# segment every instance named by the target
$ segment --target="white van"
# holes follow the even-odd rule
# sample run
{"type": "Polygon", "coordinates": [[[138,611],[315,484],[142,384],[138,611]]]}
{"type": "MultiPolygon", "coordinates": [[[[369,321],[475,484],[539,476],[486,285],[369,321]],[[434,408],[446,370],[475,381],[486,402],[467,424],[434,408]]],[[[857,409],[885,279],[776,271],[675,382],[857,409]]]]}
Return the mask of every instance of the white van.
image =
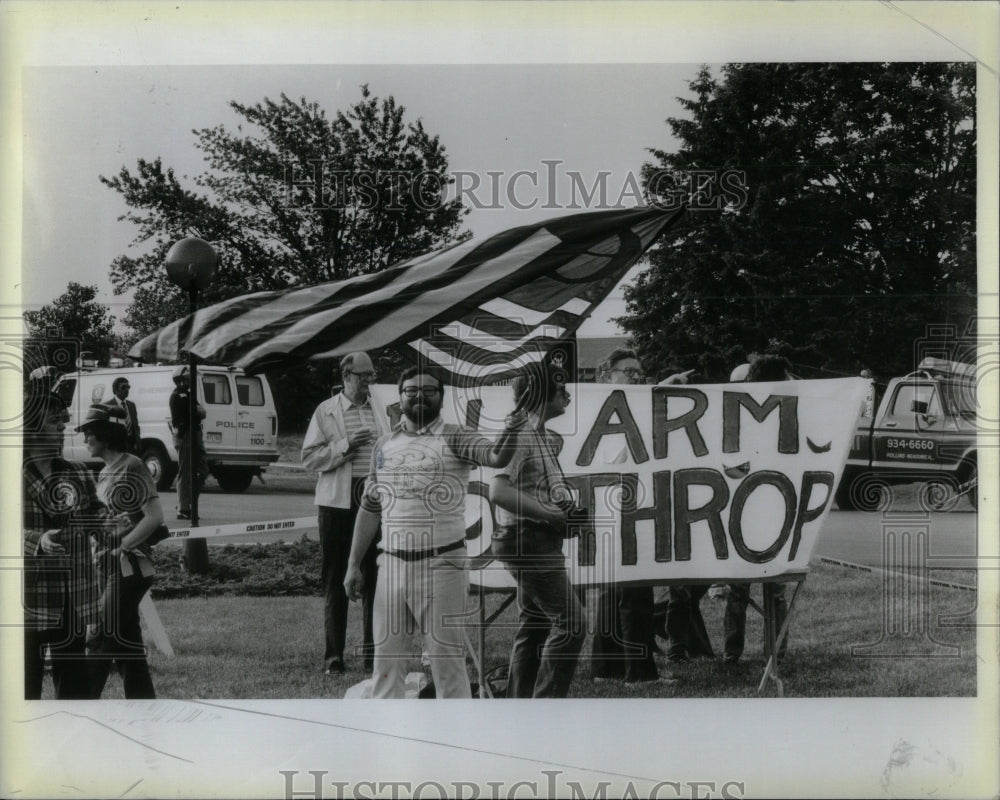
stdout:
{"type": "MultiPolygon", "coordinates": [[[[270,387],[264,375],[245,375],[242,370],[221,366],[199,365],[197,399],[208,414],[203,422],[204,442],[210,470],[224,491],[241,492],[248,488],[255,474],[279,457],[277,446],[278,420],[270,387]]],[[[64,444],[64,457],[98,467],[102,465],[91,458],[84,444],[84,436],[74,430],[91,404],[109,401],[113,397],[112,384],[117,377],[126,377],[130,385],[129,400],[136,404],[141,438],[140,457],[145,461],[160,491],[170,488],[177,471],[177,457],[170,424],[169,398],[174,388],[172,376],[176,366],[145,366],[128,368],[84,370],[63,375],[53,389],[69,405],[70,417],[64,444]]]]}

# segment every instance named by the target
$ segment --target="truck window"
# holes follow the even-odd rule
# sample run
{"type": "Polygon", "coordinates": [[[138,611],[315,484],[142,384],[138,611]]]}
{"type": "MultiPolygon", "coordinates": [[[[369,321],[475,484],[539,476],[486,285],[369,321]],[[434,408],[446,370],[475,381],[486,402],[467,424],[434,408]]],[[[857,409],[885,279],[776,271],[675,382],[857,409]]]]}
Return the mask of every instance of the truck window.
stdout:
{"type": "Polygon", "coordinates": [[[239,404],[245,406],[263,406],[265,402],[262,383],[260,378],[251,376],[236,376],[237,399],[239,404]]]}
{"type": "Polygon", "coordinates": [[[227,375],[204,375],[202,378],[202,386],[205,402],[208,404],[232,404],[232,399],[229,381],[227,375]]]}
{"type": "Polygon", "coordinates": [[[941,408],[934,385],[928,384],[919,384],[907,383],[899,385],[892,407],[891,414],[895,416],[903,416],[915,414],[927,414],[937,416],[941,414],[941,408]]]}

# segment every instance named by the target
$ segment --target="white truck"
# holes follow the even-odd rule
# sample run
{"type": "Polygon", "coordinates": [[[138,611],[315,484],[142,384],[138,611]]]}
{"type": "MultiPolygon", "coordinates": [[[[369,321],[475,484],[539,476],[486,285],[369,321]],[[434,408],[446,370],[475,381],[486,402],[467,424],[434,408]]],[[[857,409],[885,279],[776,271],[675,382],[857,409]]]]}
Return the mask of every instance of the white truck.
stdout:
{"type": "MultiPolygon", "coordinates": [[[[247,375],[235,368],[205,365],[198,367],[197,401],[205,408],[207,416],[203,422],[204,442],[210,471],[225,492],[242,492],[249,487],[255,474],[279,457],[277,445],[278,419],[270,387],[264,375],[247,375]]],[[[61,376],[53,390],[69,405],[70,417],[64,445],[64,457],[98,468],[102,465],[91,458],[85,446],[83,435],[74,430],[91,404],[109,401],[113,397],[112,384],[117,377],[127,377],[131,388],[128,399],[136,404],[141,438],[140,457],[145,461],[160,491],[170,488],[177,471],[177,458],[170,421],[169,398],[174,388],[172,377],[175,366],[146,366],[129,368],[81,370],[61,376]]]]}
{"type": "Polygon", "coordinates": [[[966,496],[974,508],[977,504],[978,464],[977,383],[976,368],[972,365],[935,358],[924,358],[915,372],[891,380],[877,409],[871,402],[863,411],[836,496],[839,508],[872,511],[884,510],[891,502],[891,487],[900,484],[919,484],[918,501],[928,510],[952,507],[959,497],[966,496]]]}

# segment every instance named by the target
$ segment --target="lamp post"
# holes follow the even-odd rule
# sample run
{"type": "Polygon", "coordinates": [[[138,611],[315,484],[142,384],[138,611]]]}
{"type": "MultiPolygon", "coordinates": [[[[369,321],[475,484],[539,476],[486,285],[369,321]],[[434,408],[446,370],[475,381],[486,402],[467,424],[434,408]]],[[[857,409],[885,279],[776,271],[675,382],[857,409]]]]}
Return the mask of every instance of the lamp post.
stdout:
{"type": "MultiPolygon", "coordinates": [[[[196,237],[187,237],[174,243],[166,255],[166,269],[169,280],[180,288],[188,292],[190,315],[196,313],[198,291],[209,286],[215,274],[219,259],[217,253],[210,243],[196,237]]],[[[195,354],[188,352],[190,382],[188,416],[188,476],[191,498],[191,528],[199,524],[197,472],[195,453],[195,427],[197,423],[197,363],[195,354]]],[[[208,572],[209,563],[206,539],[185,540],[185,561],[189,572],[196,573],[208,572]]]]}

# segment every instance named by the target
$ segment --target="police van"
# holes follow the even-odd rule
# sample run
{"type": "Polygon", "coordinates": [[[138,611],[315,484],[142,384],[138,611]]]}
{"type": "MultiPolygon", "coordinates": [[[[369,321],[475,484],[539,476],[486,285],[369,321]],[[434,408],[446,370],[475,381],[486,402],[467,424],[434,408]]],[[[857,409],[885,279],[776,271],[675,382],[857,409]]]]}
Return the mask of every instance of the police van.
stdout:
{"type": "MultiPolygon", "coordinates": [[[[254,476],[279,457],[277,445],[278,420],[270,387],[264,375],[246,375],[239,369],[222,366],[199,365],[198,370],[197,400],[205,409],[206,417],[202,424],[207,458],[211,472],[225,492],[242,492],[249,487],[254,476]]],[[[85,446],[83,434],[74,431],[91,404],[113,400],[112,385],[117,378],[126,377],[130,386],[129,400],[136,404],[141,440],[139,456],[144,460],[160,490],[169,489],[176,475],[178,462],[170,422],[169,398],[175,386],[172,377],[176,366],[145,366],[132,368],[82,370],[61,376],[53,390],[68,404],[70,415],[64,446],[64,457],[98,468],[103,465],[90,456],[85,446]]]]}

